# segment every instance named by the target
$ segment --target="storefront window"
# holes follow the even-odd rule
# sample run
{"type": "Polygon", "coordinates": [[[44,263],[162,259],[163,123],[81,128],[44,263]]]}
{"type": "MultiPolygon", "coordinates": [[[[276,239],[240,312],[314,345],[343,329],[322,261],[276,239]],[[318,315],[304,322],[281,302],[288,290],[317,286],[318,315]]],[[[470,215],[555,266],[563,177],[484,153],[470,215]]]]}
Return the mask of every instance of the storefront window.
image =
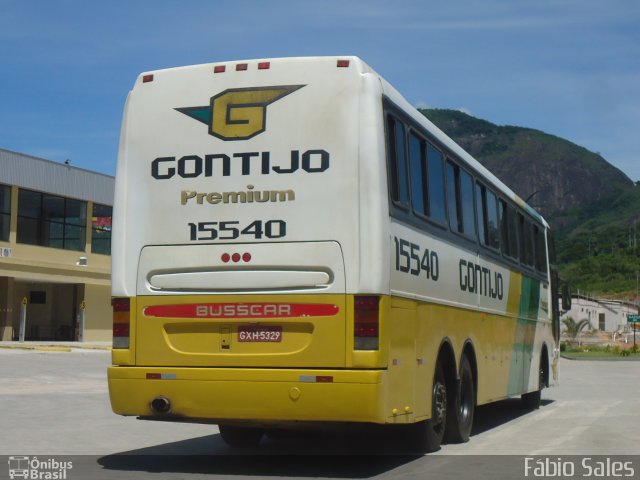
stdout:
{"type": "Polygon", "coordinates": [[[17,241],[21,243],[71,250],[84,251],[85,247],[86,217],[86,202],[28,190],[20,189],[18,199],[18,218],[17,241]]]}
{"type": "Polygon", "coordinates": [[[0,185],[0,241],[8,241],[9,237],[10,227],[11,199],[11,188],[6,185],[0,185]]]}
{"type": "Polygon", "coordinates": [[[92,221],[92,244],[91,249],[92,253],[110,255],[111,251],[111,235],[112,213],[112,207],[98,204],[93,204],[92,221]]]}

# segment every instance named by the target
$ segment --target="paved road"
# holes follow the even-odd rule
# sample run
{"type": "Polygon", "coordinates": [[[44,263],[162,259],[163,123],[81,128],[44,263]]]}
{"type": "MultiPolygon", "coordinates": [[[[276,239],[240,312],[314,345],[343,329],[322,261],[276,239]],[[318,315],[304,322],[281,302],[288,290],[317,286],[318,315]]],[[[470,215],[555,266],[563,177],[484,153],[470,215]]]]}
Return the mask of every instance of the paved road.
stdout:
{"type": "MultiPolygon", "coordinates": [[[[478,408],[471,442],[458,445],[446,445],[436,454],[425,456],[408,456],[396,448],[397,440],[385,430],[373,429],[348,435],[344,433],[321,436],[303,436],[265,441],[259,449],[240,455],[223,443],[215,426],[146,422],[114,415],[110,410],[106,381],[106,367],[111,359],[108,351],[74,350],[70,352],[44,352],[0,349],[0,455],[37,456],[41,459],[71,456],[76,468],[66,478],[161,478],[153,472],[163,472],[162,478],[195,478],[207,474],[216,474],[222,478],[256,477],[403,478],[462,478],[472,472],[474,478],[524,478],[524,456],[550,456],[576,460],[578,466],[585,455],[634,455],[635,478],[640,478],[640,403],[640,362],[560,361],[561,386],[543,391],[543,408],[534,412],[523,411],[516,399],[478,408]],[[363,456],[369,453],[393,455],[363,456]],[[502,457],[489,457],[485,455],[506,455],[502,457]]],[[[9,472],[0,464],[0,479],[9,472]]]]}

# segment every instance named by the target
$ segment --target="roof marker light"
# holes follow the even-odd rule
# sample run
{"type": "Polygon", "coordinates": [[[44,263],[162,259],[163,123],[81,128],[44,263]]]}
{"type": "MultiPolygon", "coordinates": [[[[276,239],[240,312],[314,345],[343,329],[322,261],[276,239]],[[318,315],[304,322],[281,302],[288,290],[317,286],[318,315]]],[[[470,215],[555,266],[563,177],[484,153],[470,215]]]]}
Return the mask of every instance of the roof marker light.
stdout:
{"type": "Polygon", "coordinates": [[[231,258],[229,254],[227,253],[223,253],[221,257],[222,262],[227,263],[229,262],[231,258]]]}
{"type": "Polygon", "coordinates": [[[146,74],[148,75],[144,75],[142,79],[143,83],[145,83],[152,82],[154,79],[154,75],[152,74],[146,74]]]}
{"type": "Polygon", "coordinates": [[[261,70],[269,69],[270,67],[270,62],[261,62],[259,63],[258,64],[258,69],[261,70]]]}
{"type": "Polygon", "coordinates": [[[236,71],[246,71],[248,68],[248,64],[244,63],[240,63],[242,64],[236,64],[236,71]]]}
{"type": "Polygon", "coordinates": [[[224,73],[226,70],[226,66],[224,65],[217,65],[215,66],[214,67],[214,73],[224,73]]]}
{"type": "Polygon", "coordinates": [[[342,68],[349,67],[350,61],[345,59],[340,59],[338,60],[337,61],[337,67],[342,68]]]}

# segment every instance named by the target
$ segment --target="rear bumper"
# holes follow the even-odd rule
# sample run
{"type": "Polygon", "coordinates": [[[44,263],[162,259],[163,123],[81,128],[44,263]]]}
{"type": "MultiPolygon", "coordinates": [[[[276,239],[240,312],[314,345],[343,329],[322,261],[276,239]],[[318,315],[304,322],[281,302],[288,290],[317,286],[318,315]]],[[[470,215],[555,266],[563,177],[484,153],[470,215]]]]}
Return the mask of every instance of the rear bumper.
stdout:
{"type": "Polygon", "coordinates": [[[113,411],[118,414],[181,421],[245,421],[259,423],[301,421],[385,423],[383,378],[385,370],[322,370],[282,369],[194,368],[132,367],[112,366],[108,370],[108,378],[110,398],[113,411]],[[157,397],[166,397],[171,403],[171,412],[165,415],[156,415],[149,404],[157,397]],[[150,373],[153,378],[147,378],[150,373]]]}

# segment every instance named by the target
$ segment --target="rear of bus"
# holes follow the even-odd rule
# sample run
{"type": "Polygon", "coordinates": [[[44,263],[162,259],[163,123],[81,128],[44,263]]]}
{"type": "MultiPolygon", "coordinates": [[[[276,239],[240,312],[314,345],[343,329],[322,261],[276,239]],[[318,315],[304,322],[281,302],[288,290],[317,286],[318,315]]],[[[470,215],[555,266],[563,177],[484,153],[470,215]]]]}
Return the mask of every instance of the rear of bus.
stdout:
{"type": "Polygon", "coordinates": [[[229,442],[248,440],[242,427],[285,426],[291,422],[385,422],[384,401],[385,349],[380,343],[380,318],[388,307],[389,271],[386,259],[388,210],[385,177],[380,79],[356,58],[324,57],[308,59],[277,59],[204,65],[151,72],[140,75],[126,102],[117,169],[112,256],[114,331],[113,366],[107,371],[113,412],[146,418],[219,423],[229,442]]]}

